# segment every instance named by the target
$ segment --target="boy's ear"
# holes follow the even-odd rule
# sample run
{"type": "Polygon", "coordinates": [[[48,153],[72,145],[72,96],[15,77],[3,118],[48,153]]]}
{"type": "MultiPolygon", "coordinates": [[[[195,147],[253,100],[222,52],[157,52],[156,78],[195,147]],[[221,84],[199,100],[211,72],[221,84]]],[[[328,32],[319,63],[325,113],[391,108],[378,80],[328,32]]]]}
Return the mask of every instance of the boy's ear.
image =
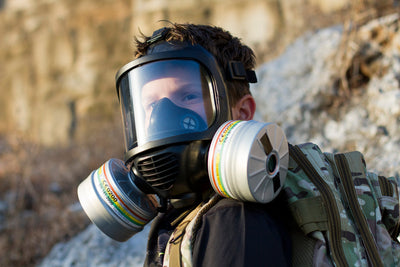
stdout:
{"type": "Polygon", "coordinates": [[[254,99],[250,94],[246,94],[248,95],[243,96],[235,105],[232,109],[232,119],[235,120],[249,120],[253,119],[256,108],[256,104],[254,99]]]}

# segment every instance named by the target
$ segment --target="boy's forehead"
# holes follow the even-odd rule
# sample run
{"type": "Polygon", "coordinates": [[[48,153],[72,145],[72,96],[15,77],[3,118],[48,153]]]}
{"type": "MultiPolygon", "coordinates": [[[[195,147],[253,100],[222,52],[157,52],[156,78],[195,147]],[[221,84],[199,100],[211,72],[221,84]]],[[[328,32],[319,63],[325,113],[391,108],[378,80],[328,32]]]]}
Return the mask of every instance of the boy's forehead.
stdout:
{"type": "Polygon", "coordinates": [[[198,79],[200,76],[200,65],[196,62],[185,60],[174,60],[170,62],[168,61],[163,61],[151,63],[147,66],[143,66],[144,71],[142,79],[143,79],[143,86],[150,82],[161,79],[168,78],[174,78],[182,80],[198,79]]]}
{"type": "Polygon", "coordinates": [[[176,93],[186,91],[201,91],[202,89],[201,81],[199,73],[197,72],[185,69],[183,69],[178,72],[172,73],[160,76],[150,80],[142,86],[142,97],[148,97],[152,96],[176,93]]]}
{"type": "Polygon", "coordinates": [[[144,84],[143,89],[143,93],[145,93],[149,90],[164,91],[167,89],[178,89],[187,84],[195,81],[194,79],[190,79],[189,76],[184,76],[184,75],[180,77],[163,77],[149,81],[148,83],[144,84]]]}
{"type": "Polygon", "coordinates": [[[181,74],[184,75],[188,75],[192,73],[198,73],[199,71],[199,63],[189,60],[167,60],[165,61],[160,61],[156,66],[155,64],[154,73],[155,75],[164,76],[166,77],[173,76],[181,74]]]}

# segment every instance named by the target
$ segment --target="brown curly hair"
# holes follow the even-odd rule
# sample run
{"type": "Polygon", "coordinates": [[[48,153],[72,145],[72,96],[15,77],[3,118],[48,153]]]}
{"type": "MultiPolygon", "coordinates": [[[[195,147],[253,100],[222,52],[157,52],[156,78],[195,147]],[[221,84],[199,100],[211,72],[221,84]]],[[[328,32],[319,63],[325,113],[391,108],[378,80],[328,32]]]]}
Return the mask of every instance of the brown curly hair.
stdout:
{"type": "MultiPolygon", "coordinates": [[[[168,33],[165,37],[165,41],[169,42],[173,41],[184,42],[189,42],[193,45],[200,45],[211,53],[216,59],[219,65],[222,70],[227,70],[229,61],[241,61],[247,70],[253,70],[255,67],[255,56],[253,51],[247,46],[243,44],[239,38],[233,36],[227,31],[219,27],[206,25],[184,24],[171,23],[170,27],[167,27],[168,33]]],[[[225,82],[228,89],[229,101],[233,105],[246,94],[250,94],[249,83],[243,80],[226,80],[225,82]]],[[[151,39],[151,36],[141,35],[142,41],[135,37],[136,48],[135,55],[136,58],[146,55],[151,44],[147,41],[151,39]]]]}

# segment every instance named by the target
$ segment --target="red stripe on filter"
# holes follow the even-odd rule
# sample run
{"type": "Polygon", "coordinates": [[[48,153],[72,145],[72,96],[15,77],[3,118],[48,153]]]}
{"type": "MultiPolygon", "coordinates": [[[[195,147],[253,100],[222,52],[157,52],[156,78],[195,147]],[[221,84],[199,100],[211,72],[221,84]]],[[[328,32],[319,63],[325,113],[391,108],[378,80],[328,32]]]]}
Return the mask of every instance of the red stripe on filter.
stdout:
{"type": "Polygon", "coordinates": [[[136,220],[135,221],[139,223],[140,223],[140,225],[144,226],[149,220],[139,215],[131,209],[128,206],[119,196],[113,187],[109,180],[105,167],[106,164],[104,164],[103,167],[103,172],[105,176],[106,182],[107,180],[108,185],[114,194],[118,199],[123,206],[125,208],[134,216],[136,220]],[[140,220],[142,221],[139,221],[140,220]]]}
{"type": "Polygon", "coordinates": [[[231,198],[231,197],[226,187],[223,182],[223,174],[221,162],[221,158],[224,146],[230,133],[241,121],[235,120],[237,121],[229,121],[225,123],[217,130],[216,135],[213,139],[210,147],[209,160],[209,170],[214,190],[222,196],[231,198]]]}

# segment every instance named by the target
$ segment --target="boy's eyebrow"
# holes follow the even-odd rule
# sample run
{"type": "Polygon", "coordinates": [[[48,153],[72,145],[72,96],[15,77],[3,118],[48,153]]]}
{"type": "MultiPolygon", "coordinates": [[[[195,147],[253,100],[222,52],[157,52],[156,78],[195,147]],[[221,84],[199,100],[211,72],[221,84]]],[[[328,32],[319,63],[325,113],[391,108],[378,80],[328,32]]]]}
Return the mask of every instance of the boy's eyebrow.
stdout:
{"type": "MultiPolygon", "coordinates": [[[[197,92],[202,93],[202,85],[201,80],[195,79],[191,80],[186,80],[181,82],[175,92],[172,93],[172,96],[187,92],[197,92]]],[[[142,102],[144,103],[158,96],[160,92],[161,91],[156,91],[152,90],[148,91],[149,90],[142,90],[142,102]]]]}
{"type": "Polygon", "coordinates": [[[172,94],[179,94],[187,92],[202,92],[201,82],[194,82],[190,81],[181,85],[178,90],[177,90],[172,94]],[[200,85],[200,86],[197,85],[201,84],[200,85]]]}

